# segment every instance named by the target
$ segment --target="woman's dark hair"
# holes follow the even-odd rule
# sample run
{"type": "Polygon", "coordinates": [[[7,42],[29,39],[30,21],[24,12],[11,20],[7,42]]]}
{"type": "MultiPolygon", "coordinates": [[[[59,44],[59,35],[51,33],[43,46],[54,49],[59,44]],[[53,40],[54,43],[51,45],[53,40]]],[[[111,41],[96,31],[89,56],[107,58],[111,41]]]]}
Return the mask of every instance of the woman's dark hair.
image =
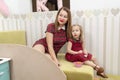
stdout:
{"type": "Polygon", "coordinates": [[[63,10],[67,12],[68,16],[68,20],[66,24],[65,23],[65,27],[67,38],[70,38],[72,36],[70,34],[72,33],[70,32],[72,28],[71,27],[71,12],[68,8],[64,7],[63,7],[61,8],[60,8],[57,14],[55,21],[55,29],[58,30],[59,23],[58,22],[58,16],[61,10],[63,10]]]}

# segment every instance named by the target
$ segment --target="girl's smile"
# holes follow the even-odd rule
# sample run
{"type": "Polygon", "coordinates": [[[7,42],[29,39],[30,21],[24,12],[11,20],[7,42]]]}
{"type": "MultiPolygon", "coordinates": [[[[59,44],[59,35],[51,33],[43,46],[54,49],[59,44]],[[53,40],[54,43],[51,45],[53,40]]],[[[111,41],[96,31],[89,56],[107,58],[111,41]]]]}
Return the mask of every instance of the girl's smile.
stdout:
{"type": "Polygon", "coordinates": [[[77,36],[75,33],[74,36],[77,36]]]}

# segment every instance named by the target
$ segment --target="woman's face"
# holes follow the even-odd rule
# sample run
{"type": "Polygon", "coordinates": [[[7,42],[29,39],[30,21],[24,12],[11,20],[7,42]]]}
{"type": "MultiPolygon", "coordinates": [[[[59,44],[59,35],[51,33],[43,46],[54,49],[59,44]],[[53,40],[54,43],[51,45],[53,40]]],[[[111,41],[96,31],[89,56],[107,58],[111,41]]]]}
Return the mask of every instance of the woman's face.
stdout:
{"type": "Polygon", "coordinates": [[[66,24],[68,20],[68,13],[65,11],[63,10],[62,9],[58,15],[58,22],[60,26],[62,26],[66,24]]]}
{"type": "Polygon", "coordinates": [[[79,40],[80,34],[80,27],[78,26],[73,26],[72,29],[72,34],[73,38],[76,38],[74,39],[79,40]]]}

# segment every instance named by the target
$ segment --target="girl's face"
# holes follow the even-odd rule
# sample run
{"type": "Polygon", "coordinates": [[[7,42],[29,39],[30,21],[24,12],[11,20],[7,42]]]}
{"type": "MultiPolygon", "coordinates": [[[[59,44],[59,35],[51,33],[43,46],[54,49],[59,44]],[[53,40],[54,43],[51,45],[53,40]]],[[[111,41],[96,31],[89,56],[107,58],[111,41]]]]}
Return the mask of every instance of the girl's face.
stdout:
{"type": "Polygon", "coordinates": [[[74,39],[79,40],[80,34],[80,27],[78,26],[73,26],[72,29],[72,35],[74,39]]]}
{"type": "Polygon", "coordinates": [[[58,15],[58,22],[60,26],[62,26],[66,24],[68,20],[68,13],[65,11],[63,10],[62,9],[58,15]]]}

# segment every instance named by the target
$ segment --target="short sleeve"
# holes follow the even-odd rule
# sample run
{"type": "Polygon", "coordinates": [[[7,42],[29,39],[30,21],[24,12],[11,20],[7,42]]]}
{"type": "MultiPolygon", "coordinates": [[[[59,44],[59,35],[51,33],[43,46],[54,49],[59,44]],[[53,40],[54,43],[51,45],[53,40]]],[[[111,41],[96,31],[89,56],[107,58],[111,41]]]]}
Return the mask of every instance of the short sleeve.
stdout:
{"type": "Polygon", "coordinates": [[[73,42],[73,40],[72,39],[68,39],[68,42],[69,40],[72,44],[73,42]]]}
{"type": "Polygon", "coordinates": [[[46,31],[44,32],[48,32],[53,33],[55,32],[55,25],[52,23],[48,25],[46,31]]]}

